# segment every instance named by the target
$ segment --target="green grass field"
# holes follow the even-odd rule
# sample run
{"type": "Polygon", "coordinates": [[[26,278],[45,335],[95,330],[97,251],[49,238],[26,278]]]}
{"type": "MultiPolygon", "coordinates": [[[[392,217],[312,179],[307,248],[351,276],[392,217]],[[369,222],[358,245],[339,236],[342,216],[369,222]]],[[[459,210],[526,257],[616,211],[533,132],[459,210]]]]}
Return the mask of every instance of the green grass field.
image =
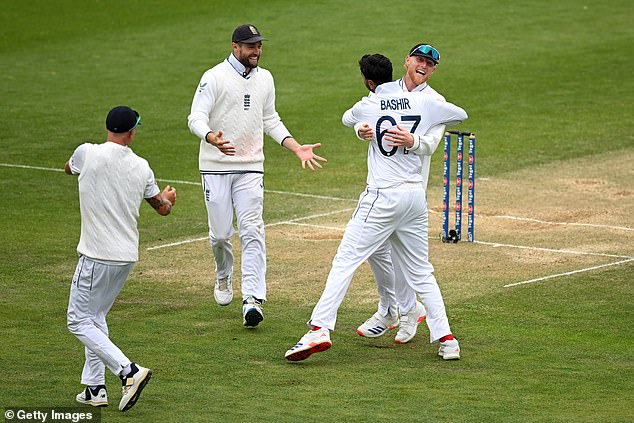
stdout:
{"type": "Polygon", "coordinates": [[[148,160],[162,184],[177,180],[178,202],[171,217],[162,218],[144,204],[140,218],[141,258],[108,318],[111,336],[130,358],[155,371],[137,406],[125,414],[118,412],[119,381],[108,373],[110,406],[102,411],[103,422],[308,422],[344,420],[354,422],[632,422],[634,398],[634,214],[634,140],[630,116],[634,101],[633,10],[629,1],[440,2],[424,4],[401,1],[340,2],[324,0],[303,4],[286,0],[227,2],[33,0],[3,4],[0,10],[0,172],[2,197],[0,231],[0,406],[74,406],[83,360],[83,347],[65,328],[69,285],[75,266],[80,222],[76,179],[59,172],[77,144],[104,140],[104,119],[110,107],[126,103],[144,116],[133,150],[148,160]],[[477,132],[476,243],[443,244],[439,241],[442,153],[435,154],[430,183],[430,252],[452,325],[463,350],[460,362],[442,362],[429,342],[426,326],[407,346],[392,343],[393,334],[372,340],[357,336],[354,329],[376,310],[376,289],[367,265],[360,269],[341,308],[331,350],[300,363],[287,363],[282,355],[306,331],[305,322],[320,294],[346,222],[366,179],[366,149],[340,121],[342,113],[366,93],[356,63],[363,53],[383,53],[392,59],[397,77],[408,48],[424,40],[439,48],[442,60],[430,83],[448,99],[465,108],[471,117],[460,128],[477,132]],[[276,77],[277,109],[290,131],[303,143],[321,142],[328,163],[320,173],[303,172],[297,158],[268,138],[266,145],[266,207],[269,297],[262,326],[254,330],[242,328],[239,302],[221,309],[212,302],[213,267],[210,247],[205,240],[152,250],[147,248],[206,237],[207,226],[197,167],[198,142],[188,131],[186,117],[201,74],[229,54],[231,30],[245,21],[256,24],[267,38],[261,63],[276,77]]]}

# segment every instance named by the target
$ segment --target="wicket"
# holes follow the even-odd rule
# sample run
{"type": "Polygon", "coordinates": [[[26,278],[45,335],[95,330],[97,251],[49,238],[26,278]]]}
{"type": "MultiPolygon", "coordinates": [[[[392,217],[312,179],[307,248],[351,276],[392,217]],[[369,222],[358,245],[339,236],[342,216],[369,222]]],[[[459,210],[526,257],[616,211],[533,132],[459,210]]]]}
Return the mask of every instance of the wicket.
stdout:
{"type": "Polygon", "coordinates": [[[452,131],[446,131],[444,141],[443,172],[443,214],[441,240],[447,243],[456,243],[462,239],[462,197],[463,163],[464,136],[469,136],[468,166],[468,241],[474,242],[474,198],[475,176],[475,149],[476,139],[475,134],[470,132],[452,131]],[[449,216],[450,208],[449,204],[450,190],[450,171],[451,139],[452,135],[457,135],[456,151],[457,149],[456,184],[455,229],[449,230],[449,216]]]}

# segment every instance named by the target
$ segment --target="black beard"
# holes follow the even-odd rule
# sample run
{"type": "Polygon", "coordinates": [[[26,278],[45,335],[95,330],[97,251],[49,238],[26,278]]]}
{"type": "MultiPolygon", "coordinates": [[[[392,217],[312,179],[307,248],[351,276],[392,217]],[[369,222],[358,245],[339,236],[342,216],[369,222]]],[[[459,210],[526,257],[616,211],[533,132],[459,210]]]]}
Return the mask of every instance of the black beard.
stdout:
{"type": "Polygon", "coordinates": [[[248,58],[244,59],[239,59],[239,62],[248,69],[252,69],[253,67],[250,63],[248,59],[248,58]]]}

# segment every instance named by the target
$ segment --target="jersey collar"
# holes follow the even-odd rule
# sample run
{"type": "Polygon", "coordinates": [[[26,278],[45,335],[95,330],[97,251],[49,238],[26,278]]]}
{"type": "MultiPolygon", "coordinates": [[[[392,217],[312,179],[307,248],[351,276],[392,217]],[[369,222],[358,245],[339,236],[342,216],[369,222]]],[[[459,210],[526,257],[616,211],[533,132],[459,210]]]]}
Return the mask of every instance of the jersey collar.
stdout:
{"type": "Polygon", "coordinates": [[[231,53],[227,60],[231,65],[243,78],[247,79],[254,75],[257,71],[258,67],[251,69],[251,71],[247,73],[246,72],[246,68],[243,64],[239,62],[237,58],[231,53]]]}
{"type": "MultiPolygon", "coordinates": [[[[428,86],[427,82],[422,83],[424,84],[419,85],[412,90],[411,92],[420,92],[427,88],[428,86]]],[[[399,81],[399,84],[403,92],[408,92],[407,86],[405,85],[404,80],[402,77],[399,81]]]]}

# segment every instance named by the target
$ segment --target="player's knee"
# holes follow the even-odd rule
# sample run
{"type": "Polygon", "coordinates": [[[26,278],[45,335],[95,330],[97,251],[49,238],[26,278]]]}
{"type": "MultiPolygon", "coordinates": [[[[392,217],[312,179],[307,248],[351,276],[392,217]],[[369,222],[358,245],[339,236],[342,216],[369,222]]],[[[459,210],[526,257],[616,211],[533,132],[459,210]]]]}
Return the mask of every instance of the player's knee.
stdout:
{"type": "Polygon", "coordinates": [[[228,247],[230,244],[230,237],[229,235],[225,236],[215,236],[210,234],[210,241],[211,245],[213,248],[224,247],[228,247]]]}
{"type": "Polygon", "coordinates": [[[90,318],[85,318],[81,319],[74,316],[69,315],[67,318],[67,328],[71,334],[76,335],[74,336],[79,336],[87,332],[88,329],[92,327],[96,327],[94,321],[90,318]]]}
{"type": "Polygon", "coordinates": [[[259,241],[263,242],[264,238],[264,225],[257,225],[255,224],[247,226],[241,231],[240,236],[241,243],[244,244],[248,242],[259,241]]]}
{"type": "Polygon", "coordinates": [[[82,333],[82,323],[80,320],[72,319],[70,316],[67,320],[67,328],[71,334],[76,335],[76,336],[82,333]]]}

